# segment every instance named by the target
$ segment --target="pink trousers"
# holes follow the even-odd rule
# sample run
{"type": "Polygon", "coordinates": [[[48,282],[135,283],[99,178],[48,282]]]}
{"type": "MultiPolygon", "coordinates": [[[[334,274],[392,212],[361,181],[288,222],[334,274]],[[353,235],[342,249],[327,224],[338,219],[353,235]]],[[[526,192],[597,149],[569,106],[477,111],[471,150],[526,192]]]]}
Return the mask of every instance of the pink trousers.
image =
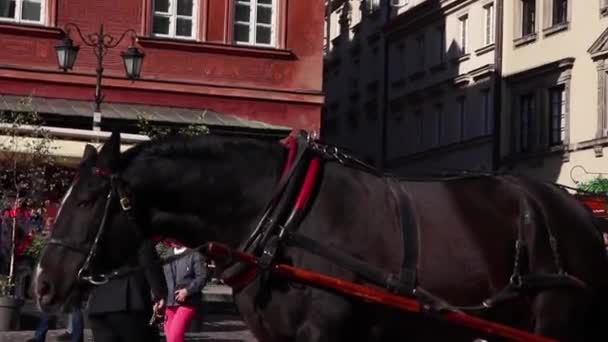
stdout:
{"type": "Polygon", "coordinates": [[[184,342],[184,338],[185,332],[196,313],[196,308],[185,306],[168,306],[165,313],[164,332],[165,333],[167,342],[184,342]]]}

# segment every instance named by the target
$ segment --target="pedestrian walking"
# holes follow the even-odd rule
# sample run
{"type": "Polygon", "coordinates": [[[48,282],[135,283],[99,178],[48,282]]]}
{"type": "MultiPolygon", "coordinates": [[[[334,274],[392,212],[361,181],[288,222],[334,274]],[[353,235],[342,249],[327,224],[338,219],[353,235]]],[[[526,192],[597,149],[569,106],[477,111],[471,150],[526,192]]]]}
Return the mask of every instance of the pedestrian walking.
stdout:
{"type": "MultiPolygon", "coordinates": [[[[164,272],[167,283],[168,293],[165,312],[165,319],[163,327],[167,342],[183,342],[186,330],[194,317],[202,300],[202,290],[207,281],[207,274],[204,260],[201,254],[197,252],[193,252],[164,266],[164,272]]],[[[179,255],[186,252],[187,248],[174,243],[171,255],[179,255]]]]}
{"type": "MultiPolygon", "coordinates": [[[[84,342],[84,323],[83,314],[79,308],[73,310],[68,316],[68,325],[65,332],[58,336],[57,339],[59,341],[84,342]]],[[[45,342],[47,333],[49,329],[49,323],[52,316],[43,312],[40,317],[35,333],[34,337],[27,340],[27,342],[45,342]]]]}

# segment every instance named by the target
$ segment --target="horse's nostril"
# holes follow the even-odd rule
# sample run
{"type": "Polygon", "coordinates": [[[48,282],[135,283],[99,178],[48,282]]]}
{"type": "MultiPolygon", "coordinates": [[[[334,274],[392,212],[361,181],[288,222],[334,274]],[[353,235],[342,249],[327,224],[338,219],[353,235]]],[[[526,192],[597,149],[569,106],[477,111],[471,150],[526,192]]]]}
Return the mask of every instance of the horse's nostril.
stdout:
{"type": "Polygon", "coordinates": [[[42,281],[38,284],[37,293],[40,297],[43,297],[50,293],[51,288],[50,284],[46,281],[42,281]]]}
{"type": "Polygon", "coordinates": [[[54,298],[53,288],[52,284],[48,281],[47,280],[39,279],[37,284],[36,289],[37,298],[40,304],[48,304],[52,302],[54,298]]]}

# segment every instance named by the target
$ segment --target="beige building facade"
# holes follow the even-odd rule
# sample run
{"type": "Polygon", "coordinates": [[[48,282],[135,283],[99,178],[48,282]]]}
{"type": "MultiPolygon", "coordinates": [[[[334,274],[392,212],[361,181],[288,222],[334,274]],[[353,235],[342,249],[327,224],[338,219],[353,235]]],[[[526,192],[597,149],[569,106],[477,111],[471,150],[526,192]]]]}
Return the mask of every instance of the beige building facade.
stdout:
{"type": "Polygon", "coordinates": [[[608,126],[606,74],[608,70],[608,0],[575,1],[571,0],[518,0],[505,3],[504,16],[503,92],[501,130],[501,151],[503,168],[512,172],[522,173],[572,186],[608,171],[608,126]]]}
{"type": "Polygon", "coordinates": [[[325,139],[351,149],[363,159],[383,168],[401,174],[426,174],[446,171],[498,169],[513,173],[519,173],[572,186],[608,172],[608,0],[418,0],[332,1],[327,11],[325,80],[326,104],[323,115],[322,134],[325,139]]]}
{"type": "Polygon", "coordinates": [[[326,18],[326,52],[324,86],[327,99],[322,121],[322,136],[327,140],[352,150],[363,159],[377,166],[404,175],[411,174],[447,172],[464,169],[491,170],[493,165],[494,139],[494,98],[497,81],[495,64],[496,36],[496,13],[494,0],[376,0],[329,2],[326,18]]]}

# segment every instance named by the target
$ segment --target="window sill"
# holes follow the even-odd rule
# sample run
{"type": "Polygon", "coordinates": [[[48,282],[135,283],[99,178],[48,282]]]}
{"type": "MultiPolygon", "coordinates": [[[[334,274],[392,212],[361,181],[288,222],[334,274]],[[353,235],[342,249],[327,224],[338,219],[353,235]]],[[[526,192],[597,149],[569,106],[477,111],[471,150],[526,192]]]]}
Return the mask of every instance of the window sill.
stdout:
{"type": "Polygon", "coordinates": [[[145,37],[138,37],[138,43],[143,47],[199,52],[204,52],[231,55],[267,58],[285,59],[292,60],[297,58],[291,50],[262,47],[222,44],[218,43],[202,42],[145,37]]]}
{"type": "Polygon", "coordinates": [[[452,61],[454,63],[460,63],[468,60],[471,58],[471,54],[470,53],[466,53],[464,54],[460,54],[462,55],[453,58],[452,61]]]}
{"type": "Polygon", "coordinates": [[[63,34],[62,30],[57,28],[40,25],[23,24],[19,23],[4,22],[0,22],[0,33],[13,34],[28,37],[57,38],[56,39],[61,38],[63,34]]]}
{"type": "Polygon", "coordinates": [[[509,161],[514,162],[519,162],[534,159],[549,157],[549,156],[563,154],[568,152],[568,146],[561,144],[563,145],[556,145],[549,147],[544,148],[546,149],[536,150],[532,149],[532,150],[516,152],[511,154],[508,158],[509,161]]]}
{"type": "Polygon", "coordinates": [[[446,65],[445,62],[440,62],[430,67],[430,71],[433,73],[437,73],[438,72],[443,71],[446,69],[446,65]]]}
{"type": "Polygon", "coordinates": [[[525,36],[523,36],[514,40],[514,46],[517,47],[523,46],[534,42],[537,40],[537,35],[536,33],[532,33],[525,36]]]}
{"type": "Polygon", "coordinates": [[[543,30],[543,34],[546,38],[547,37],[560,32],[565,31],[569,29],[569,22],[564,22],[566,23],[562,23],[556,24],[550,27],[543,30]]]}
{"type": "Polygon", "coordinates": [[[486,45],[486,46],[479,49],[475,50],[475,54],[478,56],[482,55],[495,50],[495,45],[493,42],[492,44],[486,45]]]}
{"type": "Polygon", "coordinates": [[[425,71],[419,71],[410,75],[409,78],[412,81],[418,80],[423,78],[425,74],[425,71]]]}

